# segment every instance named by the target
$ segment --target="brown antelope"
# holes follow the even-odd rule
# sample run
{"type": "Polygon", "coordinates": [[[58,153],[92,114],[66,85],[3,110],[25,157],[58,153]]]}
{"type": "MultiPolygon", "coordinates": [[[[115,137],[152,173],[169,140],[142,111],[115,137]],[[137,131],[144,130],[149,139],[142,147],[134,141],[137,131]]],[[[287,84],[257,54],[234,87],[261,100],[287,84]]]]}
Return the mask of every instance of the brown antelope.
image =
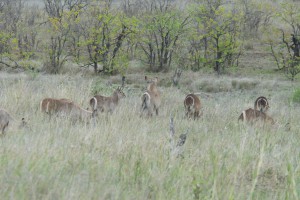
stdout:
{"type": "MultiPolygon", "coordinates": [[[[6,111],[2,109],[0,109],[0,130],[2,135],[4,135],[6,130],[11,122],[13,121],[17,121],[13,118],[12,118],[10,114],[6,111]]],[[[20,123],[19,128],[25,127],[27,123],[26,123],[24,118],[22,118],[21,125],[20,123]]]]}
{"type": "Polygon", "coordinates": [[[146,109],[148,112],[148,116],[152,116],[153,111],[155,111],[156,115],[158,115],[159,108],[161,103],[161,96],[159,91],[157,87],[158,78],[157,77],[153,79],[148,79],[147,75],[146,77],[145,75],[145,79],[147,83],[148,83],[146,92],[142,95],[141,117],[143,113],[146,109]]]}
{"type": "Polygon", "coordinates": [[[46,113],[50,115],[50,116],[53,114],[64,114],[68,115],[72,118],[76,119],[87,120],[93,117],[94,115],[94,113],[90,111],[84,109],[79,106],[72,101],[68,99],[58,99],[50,98],[46,98],[41,101],[40,106],[41,111],[46,113]]]}
{"type": "Polygon", "coordinates": [[[184,105],[186,113],[185,116],[189,118],[193,117],[194,119],[194,120],[200,117],[202,113],[200,113],[201,105],[200,99],[194,94],[188,94],[184,100],[184,105]]]}
{"type": "Polygon", "coordinates": [[[97,112],[98,110],[102,112],[108,112],[112,113],[114,111],[118,104],[120,100],[121,99],[125,97],[127,97],[126,96],[122,90],[122,88],[118,87],[111,96],[108,97],[100,95],[96,95],[92,98],[90,100],[90,105],[93,111],[93,112],[97,112]]]}
{"type": "Polygon", "coordinates": [[[268,101],[266,97],[261,96],[257,98],[254,104],[254,109],[262,112],[266,112],[269,108],[269,105],[268,101]]]}
{"type": "Polygon", "coordinates": [[[267,114],[257,110],[250,108],[248,109],[243,111],[241,115],[239,116],[238,120],[239,120],[250,123],[250,124],[254,124],[256,122],[260,122],[272,124],[272,125],[276,123],[275,122],[272,117],[268,116],[267,114]]]}

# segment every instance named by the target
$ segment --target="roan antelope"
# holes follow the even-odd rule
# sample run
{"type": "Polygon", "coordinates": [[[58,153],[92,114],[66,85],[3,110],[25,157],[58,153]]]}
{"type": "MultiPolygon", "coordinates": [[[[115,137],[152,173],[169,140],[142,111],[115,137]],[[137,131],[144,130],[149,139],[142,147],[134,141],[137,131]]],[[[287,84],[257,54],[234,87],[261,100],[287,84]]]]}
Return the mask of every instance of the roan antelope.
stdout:
{"type": "Polygon", "coordinates": [[[200,99],[194,94],[188,94],[184,100],[184,105],[186,113],[185,116],[189,118],[193,117],[194,119],[194,120],[200,117],[202,113],[200,113],[201,105],[200,99]]]}
{"type": "Polygon", "coordinates": [[[118,104],[120,100],[121,99],[125,97],[127,97],[126,96],[123,91],[122,88],[118,87],[113,93],[112,96],[106,97],[107,96],[97,95],[90,99],[90,105],[93,111],[93,112],[97,112],[98,110],[102,112],[108,112],[112,113],[114,111],[118,104]]]}
{"type": "Polygon", "coordinates": [[[262,96],[261,96],[257,98],[254,104],[254,109],[265,113],[269,108],[269,104],[267,98],[262,96]]]}
{"type": "Polygon", "coordinates": [[[73,119],[87,120],[93,117],[94,115],[94,113],[90,111],[84,109],[79,106],[72,101],[68,99],[58,99],[50,98],[46,98],[41,101],[40,106],[41,111],[46,113],[50,115],[50,116],[53,114],[65,114],[73,119]]]}
{"type": "Polygon", "coordinates": [[[248,109],[243,111],[241,115],[239,116],[238,120],[239,120],[253,124],[257,122],[260,122],[272,124],[272,125],[276,123],[275,122],[272,117],[268,116],[266,113],[250,108],[248,109]]]}
{"type": "Polygon", "coordinates": [[[147,83],[148,83],[146,92],[142,95],[141,99],[142,99],[141,113],[141,117],[145,110],[147,110],[148,116],[152,116],[153,111],[155,111],[156,115],[158,115],[159,108],[161,103],[161,96],[159,91],[157,87],[158,79],[157,77],[153,79],[149,79],[146,75],[145,78],[145,79],[147,83]]]}
{"type": "MultiPolygon", "coordinates": [[[[0,109],[0,130],[2,135],[4,135],[7,128],[8,128],[9,124],[11,124],[12,121],[16,121],[15,119],[11,117],[11,115],[6,111],[2,109],[0,109]]],[[[22,118],[21,125],[20,123],[19,128],[26,126],[27,123],[26,123],[24,118],[22,118]]]]}

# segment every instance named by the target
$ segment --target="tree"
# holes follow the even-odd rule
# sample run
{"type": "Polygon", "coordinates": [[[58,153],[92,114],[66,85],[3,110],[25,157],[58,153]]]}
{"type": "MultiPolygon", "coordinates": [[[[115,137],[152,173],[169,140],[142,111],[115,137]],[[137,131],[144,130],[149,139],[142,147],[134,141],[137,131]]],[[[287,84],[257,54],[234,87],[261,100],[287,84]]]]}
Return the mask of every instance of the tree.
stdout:
{"type": "Polygon", "coordinates": [[[243,36],[246,37],[258,37],[260,36],[259,32],[259,28],[269,26],[272,18],[276,12],[272,2],[266,1],[241,0],[237,2],[242,5],[240,7],[244,14],[242,19],[243,21],[242,26],[243,32],[243,36]]]}
{"type": "Polygon", "coordinates": [[[23,4],[22,0],[0,0],[0,63],[6,66],[7,67],[19,67],[19,65],[17,61],[19,57],[18,40],[18,25],[21,19],[21,17],[23,9],[23,4]]]}
{"type": "Polygon", "coordinates": [[[189,16],[186,16],[184,12],[180,11],[179,9],[172,5],[171,1],[165,0],[159,0],[151,2],[144,1],[144,9],[141,18],[140,26],[139,39],[138,46],[142,51],[144,55],[143,61],[149,65],[150,70],[155,72],[162,71],[169,71],[172,61],[172,55],[176,50],[177,44],[183,35],[183,34],[187,32],[187,26],[190,21],[189,16]]]}
{"type": "Polygon", "coordinates": [[[48,16],[48,20],[47,22],[50,26],[48,32],[50,37],[48,43],[46,44],[47,54],[48,58],[45,64],[46,68],[52,73],[58,73],[66,61],[70,54],[66,49],[67,43],[68,45],[70,33],[72,29],[72,22],[76,21],[78,15],[88,2],[87,0],[44,0],[45,8],[46,12],[48,16]]]}
{"type": "MultiPolygon", "coordinates": [[[[81,29],[83,33],[83,39],[81,42],[81,46],[85,46],[87,51],[88,57],[88,65],[92,62],[95,73],[101,72],[102,71],[106,73],[113,73],[119,70],[121,66],[117,67],[117,63],[119,59],[123,59],[122,54],[118,54],[122,48],[123,43],[125,39],[136,32],[137,25],[135,17],[127,17],[123,12],[118,12],[111,7],[111,1],[102,1],[98,2],[95,2],[89,6],[88,11],[85,16],[80,23],[81,29]],[[102,70],[99,70],[99,63],[101,63],[103,67],[102,70]]],[[[121,60],[125,62],[127,61],[121,60]]]]}
{"type": "Polygon", "coordinates": [[[281,5],[281,9],[278,13],[277,17],[282,21],[285,28],[279,27],[271,29],[273,33],[270,33],[270,29],[266,30],[267,40],[267,44],[269,44],[272,55],[274,59],[279,70],[283,70],[288,78],[293,81],[295,79],[296,75],[300,73],[300,18],[299,7],[294,4],[285,3],[281,5]]]}
{"type": "Polygon", "coordinates": [[[195,22],[196,37],[193,38],[191,47],[194,50],[191,52],[197,52],[197,57],[191,55],[196,59],[201,59],[208,64],[212,64],[215,71],[220,74],[224,71],[226,66],[231,66],[237,61],[240,54],[240,50],[239,35],[241,32],[240,27],[240,23],[241,13],[236,9],[230,9],[230,7],[223,4],[221,0],[217,0],[211,1],[207,0],[207,1],[199,3],[193,6],[193,15],[195,22]],[[200,56],[199,52],[202,48],[198,45],[201,45],[204,44],[204,57],[200,56]]]}

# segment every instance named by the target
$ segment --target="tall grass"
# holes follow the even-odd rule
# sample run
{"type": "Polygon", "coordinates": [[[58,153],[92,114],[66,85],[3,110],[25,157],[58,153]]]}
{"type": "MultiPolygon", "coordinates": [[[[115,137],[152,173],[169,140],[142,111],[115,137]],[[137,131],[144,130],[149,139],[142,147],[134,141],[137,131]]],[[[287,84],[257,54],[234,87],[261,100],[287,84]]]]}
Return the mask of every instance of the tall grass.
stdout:
{"type": "MultiPolygon", "coordinates": [[[[17,119],[27,118],[31,129],[18,129],[10,128],[6,136],[0,139],[0,189],[1,199],[297,199],[300,191],[299,178],[299,137],[300,123],[299,108],[289,104],[289,98],[292,94],[288,83],[276,81],[276,87],[267,80],[251,90],[234,90],[227,92],[213,93],[209,96],[200,96],[203,106],[203,117],[197,121],[184,119],[183,100],[188,91],[167,87],[161,87],[163,101],[159,116],[147,119],[139,117],[141,89],[131,89],[129,84],[125,89],[126,96],[112,115],[100,115],[95,125],[54,118],[50,119],[39,111],[39,102],[45,97],[69,98],[86,108],[96,82],[101,85],[101,82],[80,77],[56,76],[38,76],[34,78],[26,75],[12,75],[2,74],[0,81],[0,106],[6,109],[17,119]],[[242,110],[253,106],[254,101],[259,94],[270,97],[270,114],[277,122],[276,126],[260,128],[249,127],[238,123],[237,119],[242,110]],[[171,157],[169,139],[169,123],[170,115],[174,117],[176,139],[188,129],[189,133],[184,148],[183,157],[171,157]],[[291,130],[287,132],[284,126],[288,121],[291,125],[291,130]],[[268,87],[258,87],[263,85],[268,87]]],[[[113,87],[107,86],[106,90],[113,91],[113,87]]]]}

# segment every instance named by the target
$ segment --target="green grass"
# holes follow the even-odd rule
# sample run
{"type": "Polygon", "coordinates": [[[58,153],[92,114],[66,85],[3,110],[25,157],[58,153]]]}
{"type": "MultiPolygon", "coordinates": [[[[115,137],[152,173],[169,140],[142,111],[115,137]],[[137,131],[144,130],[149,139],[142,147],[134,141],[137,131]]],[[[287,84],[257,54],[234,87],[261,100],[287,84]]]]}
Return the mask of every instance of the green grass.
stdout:
{"type": "Polygon", "coordinates": [[[63,75],[38,75],[33,78],[27,74],[12,75],[1,73],[0,78],[0,105],[11,113],[15,119],[27,118],[31,129],[16,129],[13,123],[5,137],[0,138],[0,189],[1,199],[297,199],[300,191],[299,168],[299,136],[300,124],[299,107],[288,104],[294,88],[300,84],[273,79],[263,80],[252,78],[242,79],[226,77],[219,79],[212,77],[205,82],[199,73],[188,79],[184,77],[180,89],[169,87],[160,87],[162,94],[162,104],[159,116],[148,119],[139,117],[140,99],[143,87],[134,87],[141,84],[143,78],[138,75],[131,75],[131,84],[124,89],[126,95],[113,115],[100,115],[96,124],[73,123],[66,119],[49,118],[39,112],[39,103],[44,97],[70,98],[86,109],[95,87],[107,95],[113,92],[115,86],[105,86],[106,80],[101,81],[97,79],[63,75]],[[238,124],[237,119],[242,110],[252,107],[255,99],[261,95],[267,96],[271,107],[269,113],[277,122],[274,127],[256,128],[238,124]],[[199,95],[203,105],[204,116],[198,121],[184,119],[183,101],[188,89],[198,92],[203,90],[197,86],[205,84],[216,88],[225,84],[230,90],[213,91],[209,96],[199,95]],[[176,142],[181,133],[189,131],[184,147],[183,158],[177,158],[170,152],[169,133],[169,117],[174,116],[176,142]],[[253,87],[245,87],[241,90],[239,85],[246,83],[260,83],[253,87]],[[288,121],[291,125],[291,129],[288,133],[284,127],[288,121]]]}
{"type": "Polygon", "coordinates": [[[298,89],[300,88],[296,89],[294,93],[293,92],[292,101],[296,103],[300,103],[300,89],[298,89]]]}

